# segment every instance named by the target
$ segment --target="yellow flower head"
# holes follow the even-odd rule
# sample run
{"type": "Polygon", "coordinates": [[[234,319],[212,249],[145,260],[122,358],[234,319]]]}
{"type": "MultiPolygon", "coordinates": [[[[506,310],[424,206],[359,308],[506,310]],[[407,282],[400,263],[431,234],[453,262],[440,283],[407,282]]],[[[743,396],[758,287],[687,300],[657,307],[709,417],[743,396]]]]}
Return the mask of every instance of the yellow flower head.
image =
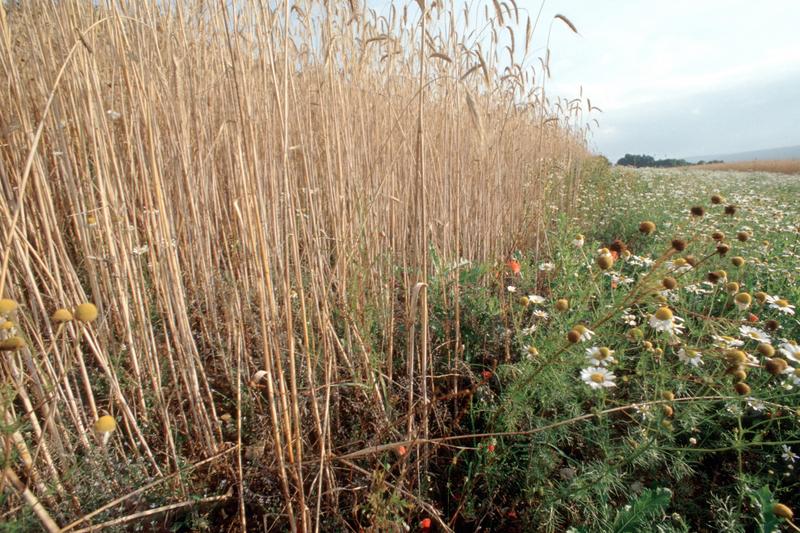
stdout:
{"type": "Polygon", "coordinates": [[[656,310],[655,317],[659,320],[664,321],[673,319],[673,313],[668,307],[664,306],[656,310]]]}
{"type": "Polygon", "coordinates": [[[52,322],[65,322],[72,321],[73,317],[72,313],[68,310],[64,308],[60,308],[55,311],[51,317],[52,322]]]}
{"type": "Polygon", "coordinates": [[[24,348],[26,344],[24,340],[18,336],[12,336],[0,341],[0,351],[15,351],[24,348]]]}
{"type": "Polygon", "coordinates": [[[644,221],[640,223],[639,228],[640,232],[646,235],[650,235],[656,230],[656,226],[654,222],[647,220],[649,221],[644,221]]]}
{"type": "Polygon", "coordinates": [[[18,306],[17,302],[11,299],[5,298],[0,300],[0,315],[7,315],[11,313],[16,310],[18,306]]]}
{"type": "Polygon", "coordinates": [[[98,316],[98,311],[96,306],[92,303],[84,303],[76,306],[74,315],[76,319],[82,322],[90,323],[95,320],[98,316]]]}
{"type": "Polygon", "coordinates": [[[111,433],[116,429],[117,425],[116,421],[113,417],[109,415],[105,415],[100,417],[94,424],[94,431],[101,434],[106,433],[111,433]]]}

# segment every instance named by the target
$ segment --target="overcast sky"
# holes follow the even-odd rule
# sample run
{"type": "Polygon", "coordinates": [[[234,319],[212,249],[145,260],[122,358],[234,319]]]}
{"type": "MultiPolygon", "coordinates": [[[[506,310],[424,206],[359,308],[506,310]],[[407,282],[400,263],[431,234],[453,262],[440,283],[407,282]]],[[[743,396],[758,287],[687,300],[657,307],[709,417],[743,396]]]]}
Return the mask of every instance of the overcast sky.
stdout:
{"type": "MultiPolygon", "coordinates": [[[[545,3],[540,27],[547,24],[557,12],[566,15],[576,26],[581,35],[576,35],[558,21],[553,25],[550,93],[568,97],[577,96],[582,85],[584,94],[604,112],[594,115],[601,122],[590,140],[593,148],[614,160],[627,153],[645,153],[660,157],[678,157],[737,152],[800,144],[800,0],[645,0],[550,0],[545,3]]],[[[535,0],[518,0],[534,16],[542,4],[535,0]]],[[[540,41],[547,32],[537,31],[540,41]]]]}

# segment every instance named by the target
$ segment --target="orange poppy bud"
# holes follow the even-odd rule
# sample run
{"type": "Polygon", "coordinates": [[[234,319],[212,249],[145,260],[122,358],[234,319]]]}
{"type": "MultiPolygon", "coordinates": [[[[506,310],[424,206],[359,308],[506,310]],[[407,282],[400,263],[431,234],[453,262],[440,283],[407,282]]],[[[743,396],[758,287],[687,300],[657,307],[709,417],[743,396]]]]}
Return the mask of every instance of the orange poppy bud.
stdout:
{"type": "Polygon", "coordinates": [[[519,262],[513,259],[509,259],[506,264],[512,272],[513,274],[518,275],[521,271],[521,266],[519,262]]]}

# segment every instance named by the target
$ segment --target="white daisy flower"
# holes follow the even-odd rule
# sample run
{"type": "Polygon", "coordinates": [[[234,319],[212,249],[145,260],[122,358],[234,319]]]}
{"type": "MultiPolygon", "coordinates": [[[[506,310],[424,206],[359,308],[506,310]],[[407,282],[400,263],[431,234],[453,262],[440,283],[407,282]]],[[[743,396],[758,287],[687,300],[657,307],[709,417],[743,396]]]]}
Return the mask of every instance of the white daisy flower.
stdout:
{"type": "Polygon", "coordinates": [[[716,347],[723,348],[733,348],[740,347],[744,345],[744,341],[739,340],[729,336],[724,336],[712,335],[712,338],[716,347]]]}
{"type": "Polygon", "coordinates": [[[616,359],[613,357],[614,351],[606,347],[593,347],[585,349],[588,361],[590,364],[596,367],[604,367],[612,363],[617,363],[616,359]]]}
{"type": "Polygon", "coordinates": [[[528,295],[527,298],[530,303],[535,304],[541,304],[545,302],[546,300],[547,299],[539,295],[528,295]]]}
{"type": "Polygon", "coordinates": [[[545,320],[545,321],[549,319],[549,315],[546,311],[538,309],[533,311],[532,315],[537,318],[541,320],[545,320]]]}
{"type": "Polygon", "coordinates": [[[779,311],[785,314],[794,315],[795,313],[795,306],[790,304],[787,300],[783,299],[778,296],[767,296],[766,300],[770,307],[779,311]]]}
{"type": "Polygon", "coordinates": [[[575,238],[574,238],[572,242],[573,246],[579,248],[583,246],[585,242],[585,237],[581,234],[577,234],[575,238]]]}
{"type": "Polygon", "coordinates": [[[677,354],[680,361],[690,365],[696,367],[703,364],[701,352],[691,349],[687,349],[681,348],[677,354]]]}
{"type": "Polygon", "coordinates": [[[787,367],[783,372],[786,376],[786,381],[784,384],[785,388],[791,389],[795,386],[800,386],[800,368],[787,367]]]}
{"type": "Polygon", "coordinates": [[[517,290],[515,286],[510,285],[507,287],[507,291],[510,293],[514,293],[517,290]]]}
{"type": "Polygon", "coordinates": [[[741,325],[739,329],[741,335],[751,340],[761,343],[769,343],[771,339],[767,333],[760,329],[745,325],[741,325]]]}
{"type": "Polygon", "coordinates": [[[800,363],[800,346],[793,342],[783,342],[779,347],[779,352],[786,356],[791,361],[800,363]]]}
{"type": "Polygon", "coordinates": [[[539,265],[538,269],[543,272],[549,272],[554,270],[556,266],[552,263],[550,262],[546,262],[539,265]]]}
{"type": "Polygon", "coordinates": [[[583,369],[580,376],[583,381],[593,389],[611,388],[616,386],[615,382],[616,376],[610,371],[603,367],[588,367],[590,368],[583,369]]]}

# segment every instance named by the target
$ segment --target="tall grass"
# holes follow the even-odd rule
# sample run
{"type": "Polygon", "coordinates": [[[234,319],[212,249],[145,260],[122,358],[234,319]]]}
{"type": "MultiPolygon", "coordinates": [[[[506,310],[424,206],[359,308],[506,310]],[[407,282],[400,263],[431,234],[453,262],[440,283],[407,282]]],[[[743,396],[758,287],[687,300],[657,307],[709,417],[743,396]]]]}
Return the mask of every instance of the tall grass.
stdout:
{"type": "MultiPolygon", "coordinates": [[[[537,247],[553,206],[568,210],[585,155],[580,101],[550,104],[541,85],[550,53],[536,44],[535,23],[512,3],[499,2],[468,11],[442,5],[392,4],[384,17],[360,3],[287,2],[283,3],[163,2],[25,2],[0,6],[0,67],[4,81],[0,113],[0,230],[2,249],[1,296],[21,303],[13,318],[27,348],[2,354],[5,520],[34,511],[46,528],[51,520],[74,531],[105,518],[120,526],[142,518],[142,496],[161,490],[164,513],[194,505],[199,486],[212,502],[230,501],[243,528],[248,517],[264,515],[297,531],[318,529],[327,514],[363,501],[362,487],[377,458],[340,462],[337,455],[400,439],[411,441],[444,430],[430,423],[434,365],[427,316],[428,279],[438,262],[503,260],[515,249],[537,247]],[[54,310],[89,301],[101,310],[98,321],[57,323],[48,319],[54,310]],[[91,427],[107,411],[120,425],[104,448],[91,427]],[[282,497],[255,512],[250,498],[274,492],[282,497]]],[[[411,447],[396,489],[426,506],[416,488],[430,449],[411,447]]],[[[461,358],[457,307],[455,324],[438,353],[455,372],[461,358]]],[[[458,268],[444,275],[458,288],[458,268]]]]}

